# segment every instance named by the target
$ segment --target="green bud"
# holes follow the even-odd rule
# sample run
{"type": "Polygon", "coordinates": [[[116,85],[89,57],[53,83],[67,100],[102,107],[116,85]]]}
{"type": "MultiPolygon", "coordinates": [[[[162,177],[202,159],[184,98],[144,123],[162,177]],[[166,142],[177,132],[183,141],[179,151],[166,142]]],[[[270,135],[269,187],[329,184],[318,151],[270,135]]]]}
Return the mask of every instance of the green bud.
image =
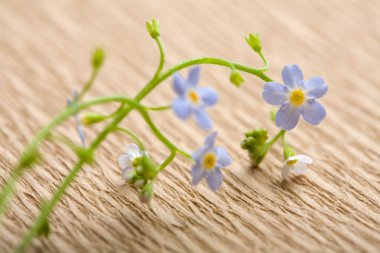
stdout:
{"type": "Polygon", "coordinates": [[[254,51],[258,53],[261,52],[262,48],[261,41],[259,37],[258,33],[253,33],[255,34],[250,33],[248,37],[246,37],[246,40],[249,45],[254,51]]]}
{"type": "Polygon", "coordinates": [[[74,151],[80,159],[84,161],[84,163],[91,164],[94,162],[93,151],[89,149],[80,147],[76,147],[76,149],[74,151]]]}
{"type": "Polygon", "coordinates": [[[284,147],[283,153],[284,157],[284,160],[286,160],[290,157],[295,155],[295,153],[291,147],[289,145],[285,144],[284,147]]]}
{"type": "Polygon", "coordinates": [[[105,53],[103,49],[102,48],[98,48],[94,51],[92,59],[92,65],[94,69],[96,69],[100,68],[104,61],[105,53]]]}
{"type": "Polygon", "coordinates": [[[262,129],[257,129],[259,130],[254,130],[246,133],[245,136],[246,137],[241,143],[241,148],[247,150],[253,166],[258,166],[265,157],[268,150],[268,145],[266,145],[266,142],[268,138],[267,133],[267,131],[262,129]]]}
{"type": "Polygon", "coordinates": [[[230,82],[235,85],[235,86],[239,88],[240,87],[243,82],[244,84],[244,79],[240,73],[234,69],[232,69],[232,71],[230,75],[230,82]]]}
{"type": "Polygon", "coordinates": [[[157,166],[156,165],[145,152],[141,160],[142,172],[143,178],[147,180],[151,180],[155,178],[158,172],[157,166]]]}
{"type": "Polygon", "coordinates": [[[37,235],[40,236],[48,237],[49,236],[51,231],[48,219],[46,219],[43,224],[37,232],[37,235]]]}
{"type": "MultiPolygon", "coordinates": [[[[42,236],[47,237],[49,236],[51,231],[49,221],[47,217],[46,218],[43,223],[41,227],[38,229],[37,234],[38,236],[42,236]]],[[[41,209],[42,210],[46,207],[47,203],[46,199],[42,200],[41,209]]]]}
{"type": "Polygon", "coordinates": [[[142,203],[147,204],[149,203],[153,196],[154,187],[153,186],[153,182],[147,182],[140,191],[139,194],[139,198],[142,203]]]}
{"type": "Polygon", "coordinates": [[[160,36],[160,27],[159,22],[154,19],[151,22],[147,21],[146,24],[147,30],[152,38],[154,39],[160,36]]]}
{"type": "Polygon", "coordinates": [[[34,165],[35,164],[40,160],[41,156],[39,152],[35,149],[31,149],[31,150],[23,154],[20,159],[19,164],[18,166],[21,168],[28,168],[34,165]]]}
{"type": "Polygon", "coordinates": [[[82,125],[87,126],[89,126],[96,123],[100,122],[106,119],[107,118],[103,115],[97,114],[98,113],[87,112],[89,113],[85,113],[81,114],[80,118],[82,125]]]}

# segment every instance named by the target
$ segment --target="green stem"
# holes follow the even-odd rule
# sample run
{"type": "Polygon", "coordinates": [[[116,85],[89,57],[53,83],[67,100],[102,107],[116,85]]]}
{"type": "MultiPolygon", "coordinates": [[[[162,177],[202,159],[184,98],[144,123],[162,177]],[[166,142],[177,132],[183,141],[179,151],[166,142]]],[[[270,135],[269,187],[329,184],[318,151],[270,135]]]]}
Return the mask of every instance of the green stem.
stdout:
{"type": "MultiPolygon", "coordinates": [[[[42,141],[48,137],[50,133],[56,126],[60,124],[64,121],[69,117],[75,114],[77,111],[85,109],[95,105],[113,102],[123,102],[126,97],[120,96],[116,96],[112,97],[102,97],[85,102],[80,104],[75,107],[69,107],[64,111],[56,116],[50,123],[38,132],[26,148],[23,157],[36,153],[37,150],[42,141]]],[[[8,201],[12,195],[15,185],[21,176],[25,168],[22,164],[18,164],[12,172],[10,176],[3,187],[0,196],[0,220],[1,220],[5,211],[8,201]]]]}
{"type": "Polygon", "coordinates": [[[145,107],[145,109],[155,111],[161,111],[170,109],[173,107],[170,105],[166,106],[154,107],[145,107]]]}
{"type": "Polygon", "coordinates": [[[145,147],[142,142],[138,137],[136,134],[129,130],[125,128],[116,127],[115,130],[118,131],[119,131],[126,134],[132,138],[136,143],[137,141],[137,143],[141,150],[145,150],[145,147]]]}
{"type": "Polygon", "coordinates": [[[286,130],[283,130],[283,129],[279,131],[271,140],[266,143],[266,145],[268,146],[268,150],[276,141],[277,143],[278,139],[284,136],[286,132],[286,130]]]}
{"type": "Polygon", "coordinates": [[[93,68],[92,71],[90,78],[87,82],[82,90],[78,96],[77,101],[80,101],[83,97],[88,91],[92,86],[96,78],[99,71],[99,68],[93,68]]]}
{"type": "Polygon", "coordinates": [[[169,165],[175,157],[176,155],[176,151],[171,151],[171,152],[167,159],[161,164],[159,168],[159,172],[160,172],[166,168],[168,164],[169,165]]]}

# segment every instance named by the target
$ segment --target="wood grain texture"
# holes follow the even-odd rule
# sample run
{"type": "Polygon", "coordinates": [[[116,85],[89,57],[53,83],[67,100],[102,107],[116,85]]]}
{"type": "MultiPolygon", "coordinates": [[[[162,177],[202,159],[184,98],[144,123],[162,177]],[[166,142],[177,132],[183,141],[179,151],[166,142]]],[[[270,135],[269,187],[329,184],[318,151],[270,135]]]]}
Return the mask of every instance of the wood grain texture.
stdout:
{"type": "MultiPolygon", "coordinates": [[[[270,107],[261,100],[262,81],[245,75],[246,83],[241,89],[235,89],[228,82],[229,70],[215,66],[203,66],[202,83],[212,85],[220,91],[220,105],[210,110],[220,137],[217,143],[228,148],[235,162],[225,171],[225,181],[217,195],[212,193],[204,183],[195,188],[190,185],[190,162],[180,157],[159,176],[151,207],[141,205],[136,196],[136,190],[124,184],[120,177],[116,160],[129,141],[121,135],[111,135],[98,151],[95,166],[84,168],[50,218],[53,232],[50,237],[35,240],[29,252],[379,252],[380,242],[380,70],[380,2],[375,0],[319,1],[174,1],[34,1],[2,0],[0,5],[0,175],[2,184],[28,141],[40,128],[65,107],[65,100],[74,88],[79,89],[91,71],[88,60],[93,47],[100,45],[107,51],[107,61],[89,97],[124,93],[132,97],[150,79],[158,60],[157,49],[145,30],[145,21],[154,17],[160,20],[167,56],[167,67],[191,57],[215,56],[257,66],[261,63],[245,44],[244,36],[255,30],[261,34],[265,52],[271,63],[270,76],[279,81],[282,66],[294,62],[301,66],[306,77],[323,76],[329,84],[329,93],[322,100],[328,111],[328,116],[318,128],[302,123],[287,136],[297,150],[314,158],[315,162],[308,175],[280,182],[281,149],[276,145],[259,169],[252,170],[245,152],[238,147],[245,131],[255,128],[268,128],[272,135],[278,130],[267,118],[270,107]]],[[[6,252],[16,245],[38,213],[41,199],[50,197],[75,162],[75,158],[66,148],[50,143],[43,146],[45,158],[42,164],[26,174],[20,183],[0,232],[0,252],[6,252]]],[[[174,117],[171,112],[153,113],[154,119],[169,138],[187,150],[192,150],[202,143],[205,132],[199,131],[192,122],[185,124],[174,117]]],[[[135,130],[149,142],[150,152],[157,161],[162,161],[168,151],[155,140],[137,113],[133,113],[121,124],[135,130]]],[[[150,105],[167,105],[174,96],[168,80],[143,102],[150,105]]],[[[73,122],[69,120],[59,131],[76,137],[73,122]]],[[[90,138],[94,138],[100,127],[85,130],[90,138]]]]}

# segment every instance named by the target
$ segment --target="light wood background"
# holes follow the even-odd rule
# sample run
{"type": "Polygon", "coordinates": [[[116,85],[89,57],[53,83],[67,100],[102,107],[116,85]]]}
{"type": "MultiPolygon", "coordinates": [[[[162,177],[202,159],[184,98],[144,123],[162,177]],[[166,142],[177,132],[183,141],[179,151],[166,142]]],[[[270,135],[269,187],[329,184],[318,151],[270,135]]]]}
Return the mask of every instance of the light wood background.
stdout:
{"type": "MultiPolygon", "coordinates": [[[[315,161],[308,175],[280,182],[281,149],[277,144],[259,169],[251,169],[246,153],[238,147],[244,132],[254,128],[267,128],[272,136],[278,130],[267,118],[270,107],[261,98],[263,82],[245,74],[246,84],[239,90],[228,84],[229,70],[216,66],[202,66],[202,84],[214,86],[220,93],[220,103],[210,111],[219,134],[218,144],[224,145],[230,152],[235,162],[225,170],[225,181],[217,194],[210,191],[204,182],[197,187],[190,186],[190,162],[180,157],[158,177],[151,208],[139,203],[135,189],[124,184],[120,177],[116,160],[129,141],[121,135],[111,135],[98,151],[96,164],[83,170],[51,216],[52,232],[50,237],[35,240],[29,251],[34,252],[342,252],[379,252],[380,248],[380,42],[380,1],[300,1],[174,1],[32,1],[2,0],[0,6],[0,172],[3,183],[29,139],[56,114],[64,109],[66,100],[73,89],[80,89],[90,73],[89,57],[96,46],[103,46],[107,53],[107,59],[90,97],[119,94],[135,95],[151,77],[159,60],[156,46],[145,30],[145,21],[154,17],[159,19],[169,67],[187,58],[210,56],[225,58],[259,67],[261,62],[245,43],[244,38],[249,32],[259,32],[262,38],[264,50],[271,64],[269,75],[278,81],[284,64],[297,63],[303,69],[305,77],[323,76],[329,85],[329,93],[321,100],[329,113],[319,128],[302,123],[288,134],[288,139],[297,151],[310,155],[315,161]]],[[[75,157],[66,149],[54,144],[43,145],[44,162],[27,173],[20,183],[0,232],[0,252],[6,252],[16,245],[38,213],[41,198],[49,198],[75,162],[75,157]]],[[[197,128],[193,122],[185,123],[176,119],[171,111],[153,114],[154,119],[171,140],[190,152],[202,143],[206,133],[197,128]]],[[[153,137],[137,113],[133,113],[121,124],[135,130],[149,143],[150,153],[160,163],[168,152],[153,137]]],[[[175,97],[168,80],[143,102],[150,105],[166,105],[175,97]]],[[[72,119],[59,129],[78,141],[72,119]]],[[[85,131],[90,139],[102,128],[96,127],[85,131]]]]}

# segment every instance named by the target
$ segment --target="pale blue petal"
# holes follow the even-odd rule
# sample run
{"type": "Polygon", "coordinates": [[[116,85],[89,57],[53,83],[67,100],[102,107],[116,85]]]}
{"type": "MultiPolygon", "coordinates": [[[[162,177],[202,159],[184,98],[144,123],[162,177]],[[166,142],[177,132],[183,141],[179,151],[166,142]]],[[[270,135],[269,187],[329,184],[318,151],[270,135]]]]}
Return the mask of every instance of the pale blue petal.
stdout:
{"type": "Polygon", "coordinates": [[[208,173],[207,178],[208,185],[210,188],[211,189],[216,192],[219,188],[222,182],[223,178],[223,176],[219,168],[217,168],[208,173]]]}
{"type": "Polygon", "coordinates": [[[206,151],[211,149],[215,144],[215,140],[217,136],[217,132],[215,131],[205,138],[205,151],[203,152],[207,152],[206,151]]]}
{"type": "Polygon", "coordinates": [[[319,98],[321,97],[327,92],[328,88],[327,84],[325,82],[322,78],[318,77],[314,77],[305,82],[305,89],[309,97],[310,96],[315,98],[319,98]]]}
{"type": "Polygon", "coordinates": [[[203,156],[207,150],[204,148],[200,148],[198,149],[192,153],[192,158],[196,163],[200,163],[200,161],[203,156]]]}
{"type": "Polygon", "coordinates": [[[180,96],[184,95],[187,89],[186,79],[185,81],[182,76],[178,73],[175,73],[173,76],[173,89],[176,93],[176,94],[180,96]]]}
{"type": "Polygon", "coordinates": [[[226,149],[225,149],[221,147],[217,147],[216,150],[217,159],[217,163],[222,169],[230,164],[231,164],[232,160],[226,149]]]}
{"type": "Polygon", "coordinates": [[[294,128],[297,125],[300,115],[299,109],[290,105],[291,104],[287,103],[282,105],[276,114],[276,118],[275,119],[276,125],[286,130],[290,130],[294,128]]]}
{"type": "Polygon", "coordinates": [[[265,101],[270,104],[273,105],[280,105],[284,103],[287,100],[289,88],[287,88],[289,87],[282,84],[273,82],[269,82],[264,85],[264,90],[262,95],[265,101]]]}
{"type": "Polygon", "coordinates": [[[196,66],[191,69],[190,70],[188,76],[188,81],[192,86],[196,86],[199,80],[200,70],[200,66],[196,66]]]}
{"type": "Polygon", "coordinates": [[[172,104],[172,107],[175,113],[178,117],[182,119],[186,119],[191,114],[191,110],[192,111],[190,102],[185,99],[181,98],[178,98],[174,100],[172,104]]]}
{"type": "Polygon", "coordinates": [[[211,129],[212,125],[212,123],[211,119],[206,111],[202,108],[197,108],[194,112],[195,119],[198,125],[204,129],[207,130],[211,129]]]}
{"type": "Polygon", "coordinates": [[[320,103],[315,100],[310,100],[304,105],[303,105],[301,109],[301,113],[304,119],[304,120],[313,125],[317,125],[325,118],[326,114],[326,112],[324,108],[320,103]]]}
{"type": "Polygon", "coordinates": [[[197,185],[206,174],[206,172],[205,171],[201,169],[199,165],[196,165],[192,167],[192,183],[193,185],[197,185]]]}
{"type": "Polygon", "coordinates": [[[292,88],[295,87],[301,87],[303,82],[303,75],[301,70],[298,65],[286,65],[283,70],[282,73],[282,78],[285,84],[290,87],[292,88]]]}
{"type": "Polygon", "coordinates": [[[218,100],[218,93],[213,88],[209,87],[201,87],[203,88],[198,88],[197,91],[200,96],[202,100],[205,105],[210,106],[216,104],[218,100]]]}

